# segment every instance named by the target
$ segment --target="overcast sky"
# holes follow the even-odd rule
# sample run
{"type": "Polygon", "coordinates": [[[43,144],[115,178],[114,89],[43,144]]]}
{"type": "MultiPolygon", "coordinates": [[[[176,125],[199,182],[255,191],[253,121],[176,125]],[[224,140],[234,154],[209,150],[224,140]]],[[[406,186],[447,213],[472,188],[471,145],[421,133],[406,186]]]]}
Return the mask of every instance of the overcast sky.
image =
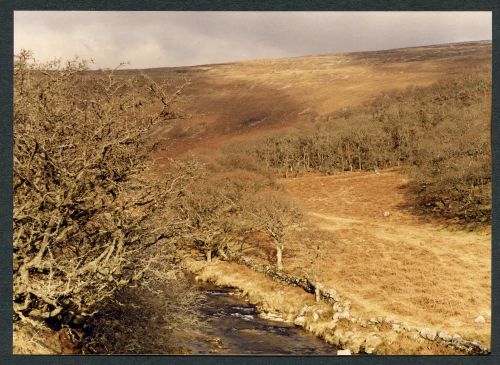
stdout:
{"type": "Polygon", "coordinates": [[[114,67],[121,62],[130,62],[130,68],[193,65],[262,58],[282,57],[351,51],[374,50],[474,40],[492,40],[492,21],[491,12],[69,12],[16,11],[14,17],[14,46],[15,52],[23,48],[33,50],[37,59],[43,61],[59,58],[67,59],[77,55],[83,58],[94,58],[96,67],[114,67]]]}

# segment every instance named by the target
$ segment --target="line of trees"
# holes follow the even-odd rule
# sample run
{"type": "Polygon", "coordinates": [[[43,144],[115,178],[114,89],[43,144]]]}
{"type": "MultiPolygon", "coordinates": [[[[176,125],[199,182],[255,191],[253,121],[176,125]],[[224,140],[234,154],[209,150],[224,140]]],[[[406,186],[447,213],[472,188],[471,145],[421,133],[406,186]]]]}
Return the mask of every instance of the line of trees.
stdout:
{"type": "Polygon", "coordinates": [[[178,219],[184,222],[184,232],[182,236],[187,245],[198,249],[205,253],[207,261],[211,261],[214,255],[225,258],[228,250],[233,252],[240,251],[246,236],[250,232],[262,231],[266,233],[272,240],[276,249],[276,264],[279,270],[283,268],[282,260],[286,233],[301,221],[301,212],[297,205],[289,198],[268,174],[260,172],[257,165],[244,156],[232,154],[223,157],[219,156],[206,164],[206,171],[203,178],[195,182],[185,189],[182,195],[174,204],[171,211],[176,212],[178,219]]]}
{"type": "Polygon", "coordinates": [[[425,210],[436,212],[445,217],[470,222],[489,222],[491,214],[491,148],[490,144],[491,94],[491,74],[485,70],[440,81],[429,87],[413,88],[400,92],[395,92],[382,96],[369,105],[344,110],[325,117],[311,126],[304,126],[293,132],[276,134],[263,138],[248,146],[232,146],[227,150],[239,153],[245,152],[257,159],[264,166],[285,177],[295,176],[308,171],[317,171],[328,174],[346,171],[363,171],[404,165],[408,167],[413,180],[419,206],[425,210]]]}

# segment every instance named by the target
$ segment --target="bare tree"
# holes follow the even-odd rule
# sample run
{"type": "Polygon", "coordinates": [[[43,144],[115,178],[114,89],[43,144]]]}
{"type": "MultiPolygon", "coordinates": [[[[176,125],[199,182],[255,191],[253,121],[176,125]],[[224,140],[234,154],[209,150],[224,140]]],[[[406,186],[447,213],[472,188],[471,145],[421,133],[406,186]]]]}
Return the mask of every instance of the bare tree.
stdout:
{"type": "Polygon", "coordinates": [[[162,116],[171,101],[158,84],[144,76],[132,77],[117,77],[114,71],[88,71],[88,62],[76,60],[63,65],[59,61],[39,65],[28,51],[23,51],[16,57],[14,72],[14,236],[13,244],[14,280],[13,298],[15,318],[35,323],[42,320],[62,321],[89,316],[98,309],[100,304],[130,282],[139,279],[150,265],[151,259],[141,255],[145,248],[169,236],[170,224],[164,221],[159,227],[152,218],[161,213],[165,203],[188,176],[189,169],[180,169],[173,175],[154,183],[153,175],[147,173],[149,165],[147,161],[151,146],[146,142],[151,127],[162,121],[162,116]],[[140,257],[147,261],[138,264],[140,257]]]}
{"type": "Polygon", "coordinates": [[[239,206],[237,200],[232,197],[224,190],[223,186],[216,184],[214,180],[204,180],[192,185],[179,200],[177,212],[181,220],[185,222],[183,237],[191,242],[196,248],[200,249],[205,253],[207,261],[210,262],[214,253],[223,253],[226,245],[236,237],[238,229],[236,218],[239,211],[239,206]]]}
{"type": "Polygon", "coordinates": [[[274,242],[276,248],[277,268],[281,270],[284,266],[282,261],[285,242],[285,236],[288,230],[299,222],[302,215],[300,210],[290,199],[286,194],[276,191],[263,191],[247,198],[245,204],[245,210],[247,216],[254,228],[259,229],[270,235],[274,242]]]}

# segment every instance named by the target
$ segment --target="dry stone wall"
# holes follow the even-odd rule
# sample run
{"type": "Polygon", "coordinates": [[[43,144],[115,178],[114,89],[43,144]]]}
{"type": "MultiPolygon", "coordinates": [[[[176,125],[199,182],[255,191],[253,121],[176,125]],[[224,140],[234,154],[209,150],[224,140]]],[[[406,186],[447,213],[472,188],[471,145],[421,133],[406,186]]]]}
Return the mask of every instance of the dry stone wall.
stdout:
{"type": "MultiPolygon", "coordinates": [[[[399,336],[403,336],[408,339],[419,342],[429,341],[441,345],[449,347],[465,354],[488,354],[489,350],[486,346],[478,342],[464,339],[458,334],[452,334],[432,328],[420,328],[412,326],[407,323],[384,317],[371,318],[366,320],[351,313],[351,302],[342,298],[334,289],[328,288],[305,277],[298,277],[288,274],[269,265],[255,263],[249,259],[233,253],[227,253],[229,259],[266,275],[276,281],[299,287],[307,292],[315,295],[317,299],[332,305],[333,317],[328,319],[331,330],[327,331],[322,334],[325,340],[336,345],[342,349],[348,349],[354,353],[375,353],[378,347],[387,341],[394,341],[399,336]],[[346,323],[350,323],[352,328],[358,328],[358,331],[344,328],[346,323]],[[389,334],[383,334],[378,330],[382,327],[388,329],[389,334]],[[341,320],[344,326],[337,326],[341,320]]],[[[294,320],[294,324],[304,327],[314,332],[314,327],[313,323],[326,320],[324,311],[309,305],[304,305],[294,320]]]]}

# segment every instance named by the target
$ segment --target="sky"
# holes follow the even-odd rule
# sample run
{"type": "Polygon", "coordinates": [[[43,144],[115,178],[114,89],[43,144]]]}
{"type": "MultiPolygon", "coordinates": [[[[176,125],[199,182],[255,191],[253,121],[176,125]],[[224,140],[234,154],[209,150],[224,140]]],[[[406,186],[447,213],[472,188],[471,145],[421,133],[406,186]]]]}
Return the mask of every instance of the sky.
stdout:
{"type": "Polygon", "coordinates": [[[166,12],[16,11],[14,15],[14,52],[27,48],[34,51],[36,60],[71,59],[75,56],[95,61],[93,68],[112,68],[123,62],[130,62],[130,68],[141,68],[183,66],[267,58],[273,58],[341,52],[376,50],[467,41],[492,39],[492,12],[166,12]]]}

